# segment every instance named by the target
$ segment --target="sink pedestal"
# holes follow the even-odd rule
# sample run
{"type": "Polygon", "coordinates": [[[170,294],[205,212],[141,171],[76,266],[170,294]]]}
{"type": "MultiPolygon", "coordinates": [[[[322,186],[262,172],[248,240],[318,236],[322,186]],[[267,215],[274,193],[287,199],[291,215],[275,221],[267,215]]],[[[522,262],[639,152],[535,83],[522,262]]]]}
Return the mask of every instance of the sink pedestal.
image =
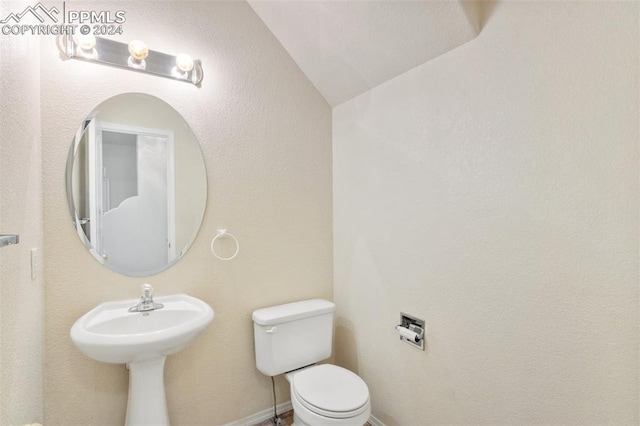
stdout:
{"type": "Polygon", "coordinates": [[[144,425],[163,426],[168,426],[169,424],[164,385],[164,365],[166,357],[161,357],[145,361],[128,363],[127,366],[129,370],[129,383],[128,400],[125,423],[125,426],[140,426],[144,425]]]}

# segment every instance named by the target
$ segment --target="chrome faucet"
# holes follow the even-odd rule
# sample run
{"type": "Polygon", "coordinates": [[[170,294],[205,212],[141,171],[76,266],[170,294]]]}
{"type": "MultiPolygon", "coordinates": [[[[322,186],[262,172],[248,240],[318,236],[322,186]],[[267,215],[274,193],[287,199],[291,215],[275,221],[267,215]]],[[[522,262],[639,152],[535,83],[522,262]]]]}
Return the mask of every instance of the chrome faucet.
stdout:
{"type": "Polygon", "coordinates": [[[142,312],[155,310],[163,308],[165,306],[161,303],[157,303],[153,301],[153,295],[152,297],[153,287],[149,284],[143,284],[141,287],[141,291],[142,293],[140,301],[136,306],[129,308],[129,312],[142,312]]]}

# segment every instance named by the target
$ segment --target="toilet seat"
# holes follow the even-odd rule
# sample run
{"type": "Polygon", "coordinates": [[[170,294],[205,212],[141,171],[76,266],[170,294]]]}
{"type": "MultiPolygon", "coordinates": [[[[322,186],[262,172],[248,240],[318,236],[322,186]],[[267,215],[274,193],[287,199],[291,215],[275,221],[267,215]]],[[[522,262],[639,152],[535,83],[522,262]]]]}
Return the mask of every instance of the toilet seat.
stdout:
{"type": "Polygon", "coordinates": [[[348,370],[331,364],[322,364],[296,372],[292,377],[291,388],[298,402],[307,409],[321,416],[337,419],[345,419],[355,417],[370,409],[368,388],[365,383],[360,377],[348,370]]]}

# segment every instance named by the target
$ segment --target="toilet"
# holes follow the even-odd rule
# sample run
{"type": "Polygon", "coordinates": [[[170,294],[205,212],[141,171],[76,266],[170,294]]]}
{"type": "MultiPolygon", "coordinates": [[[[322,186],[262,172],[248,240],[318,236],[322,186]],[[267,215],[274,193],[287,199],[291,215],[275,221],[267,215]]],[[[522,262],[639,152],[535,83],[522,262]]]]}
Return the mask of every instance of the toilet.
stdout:
{"type": "Polygon", "coordinates": [[[290,385],[291,401],[294,410],[294,426],[363,426],[369,419],[371,411],[369,392],[366,384],[359,376],[344,368],[329,364],[314,364],[329,357],[332,352],[334,303],[320,299],[313,299],[260,309],[253,312],[256,365],[259,371],[268,376],[284,374],[290,385]]]}

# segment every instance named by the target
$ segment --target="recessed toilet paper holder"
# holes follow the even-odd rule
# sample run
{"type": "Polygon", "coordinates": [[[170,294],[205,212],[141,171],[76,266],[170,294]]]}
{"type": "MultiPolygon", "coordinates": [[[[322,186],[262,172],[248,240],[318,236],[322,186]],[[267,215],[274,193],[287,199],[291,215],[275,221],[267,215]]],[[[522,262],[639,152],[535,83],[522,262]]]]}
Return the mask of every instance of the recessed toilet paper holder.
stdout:
{"type": "Polygon", "coordinates": [[[414,347],[421,350],[424,350],[424,343],[425,321],[401,312],[401,323],[395,327],[400,335],[400,340],[405,342],[414,347]]]}

